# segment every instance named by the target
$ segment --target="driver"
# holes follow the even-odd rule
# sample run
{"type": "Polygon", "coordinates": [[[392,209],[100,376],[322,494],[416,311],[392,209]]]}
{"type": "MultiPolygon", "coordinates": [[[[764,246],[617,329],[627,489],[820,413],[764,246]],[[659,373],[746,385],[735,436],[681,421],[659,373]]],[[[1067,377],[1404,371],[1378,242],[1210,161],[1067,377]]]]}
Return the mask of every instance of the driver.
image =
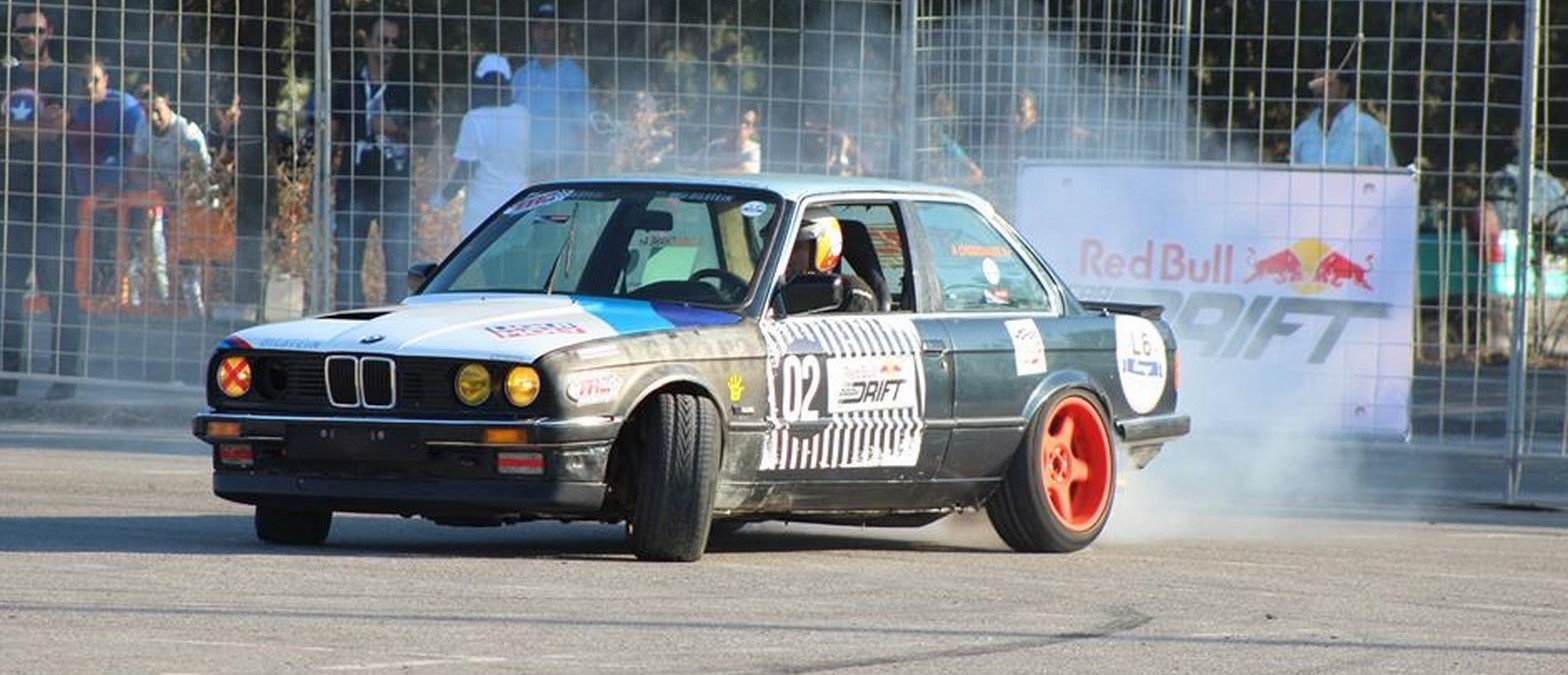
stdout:
{"type": "Polygon", "coordinates": [[[877,308],[876,296],[868,283],[856,276],[840,274],[839,269],[843,247],[843,235],[838,219],[830,215],[821,215],[808,218],[802,223],[786,266],[784,279],[786,283],[801,275],[838,276],[844,280],[845,294],[843,302],[835,311],[844,312],[874,312],[877,308]]]}

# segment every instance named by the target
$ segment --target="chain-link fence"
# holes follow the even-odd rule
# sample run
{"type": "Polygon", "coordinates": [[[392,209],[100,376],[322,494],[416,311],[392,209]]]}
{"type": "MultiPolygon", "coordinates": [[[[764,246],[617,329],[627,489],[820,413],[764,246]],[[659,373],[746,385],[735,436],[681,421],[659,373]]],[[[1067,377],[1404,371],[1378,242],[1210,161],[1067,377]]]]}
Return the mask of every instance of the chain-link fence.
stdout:
{"type": "Polygon", "coordinates": [[[121,0],[91,4],[7,2],[5,268],[6,381],[64,396],[72,384],[99,379],[193,385],[211,341],[239,326],[401,297],[400,271],[409,261],[439,259],[464,233],[465,209],[487,197],[461,173],[475,152],[512,153],[517,182],[604,172],[776,171],[909,177],[971,186],[1011,213],[1019,160],[1267,165],[1291,163],[1295,135],[1332,86],[1387,133],[1390,163],[1420,172],[1413,431],[1466,448],[1511,437],[1530,453],[1563,456],[1568,314],[1568,207],[1558,175],[1568,175],[1568,98],[1558,93],[1568,59],[1568,7],[1560,2],[1409,1],[1228,2],[1216,0],[732,0],[500,1],[121,0]],[[1515,134],[1528,109],[1539,133],[1515,134]],[[516,118],[512,99],[522,99],[531,119],[516,118]]]}

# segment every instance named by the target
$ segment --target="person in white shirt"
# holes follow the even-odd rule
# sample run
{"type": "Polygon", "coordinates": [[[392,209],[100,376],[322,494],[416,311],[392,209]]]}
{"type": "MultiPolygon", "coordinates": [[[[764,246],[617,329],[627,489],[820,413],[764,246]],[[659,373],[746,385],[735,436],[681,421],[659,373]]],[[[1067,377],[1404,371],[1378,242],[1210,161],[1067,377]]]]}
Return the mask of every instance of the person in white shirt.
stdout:
{"type": "Polygon", "coordinates": [[[755,108],[746,108],[740,112],[737,126],[727,134],[710,142],[707,148],[707,167],[709,171],[724,173],[754,174],[761,172],[762,158],[762,148],[759,138],[760,115],[755,108]]]}
{"type": "MultiPolygon", "coordinates": [[[[160,300],[170,300],[168,238],[171,234],[166,228],[166,222],[178,222],[183,197],[194,192],[188,188],[196,187],[196,194],[205,195],[212,166],[204,132],[198,126],[172,110],[167,95],[149,91],[144,101],[148,113],[139,123],[132,141],[132,156],[150,170],[153,186],[163,197],[165,208],[148,223],[153,280],[160,300]],[[188,176],[195,180],[193,184],[186,181],[188,176]]],[[[132,277],[139,277],[141,273],[140,257],[132,262],[132,277]]],[[[188,300],[200,304],[199,295],[188,300]]],[[[185,282],[191,278],[187,270],[185,282]]]]}
{"type": "Polygon", "coordinates": [[[463,116],[453,157],[458,162],[445,186],[431,195],[430,206],[439,209],[467,188],[461,224],[461,234],[464,239],[493,213],[524,188],[529,183],[530,114],[528,108],[509,102],[511,66],[503,55],[485,54],[476,65],[473,101],[475,106],[463,116]]]}
{"type": "Polygon", "coordinates": [[[210,173],[212,166],[204,133],[198,126],[172,110],[165,94],[154,93],[147,97],[148,114],[137,130],[133,143],[133,156],[144,158],[168,201],[182,193],[183,181],[187,169],[197,172],[197,176],[204,178],[210,173]]]}

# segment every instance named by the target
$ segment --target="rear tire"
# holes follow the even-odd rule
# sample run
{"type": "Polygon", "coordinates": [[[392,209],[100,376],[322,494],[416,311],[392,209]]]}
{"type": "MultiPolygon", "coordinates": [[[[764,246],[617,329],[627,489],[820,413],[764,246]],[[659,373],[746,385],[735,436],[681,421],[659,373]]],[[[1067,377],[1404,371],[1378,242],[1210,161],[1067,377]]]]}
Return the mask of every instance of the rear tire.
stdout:
{"type": "Polygon", "coordinates": [[[297,510],[266,506],[258,506],[255,511],[254,522],[255,531],[258,538],[269,543],[288,545],[321,545],[329,535],[333,515],[331,511],[297,510]]]}
{"type": "Polygon", "coordinates": [[[699,559],[705,550],[710,529],[721,443],[719,413],[713,402],[703,397],[688,394],[664,393],[651,402],[639,419],[642,440],[637,471],[637,489],[629,527],[634,554],[641,560],[691,562],[699,559]]]}
{"type": "Polygon", "coordinates": [[[1115,483],[1114,449],[1107,417],[1098,403],[1083,392],[1071,391],[1054,395],[1037,416],[1024,447],[1017,452],[998,491],[987,502],[987,514],[998,535],[1014,550],[1025,552],[1072,552],[1088,546],[1101,533],[1110,513],[1115,483]]]}

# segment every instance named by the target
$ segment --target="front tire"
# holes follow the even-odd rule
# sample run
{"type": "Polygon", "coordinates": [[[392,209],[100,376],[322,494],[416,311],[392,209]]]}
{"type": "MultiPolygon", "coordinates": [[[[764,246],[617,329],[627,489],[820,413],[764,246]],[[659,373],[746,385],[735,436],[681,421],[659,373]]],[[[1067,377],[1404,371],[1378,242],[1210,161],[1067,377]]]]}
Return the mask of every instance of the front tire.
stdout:
{"type": "Polygon", "coordinates": [[[263,541],[276,544],[313,546],[322,544],[329,535],[332,519],[332,511],[296,510],[267,506],[258,506],[255,511],[254,524],[257,537],[263,541]]]}
{"type": "Polygon", "coordinates": [[[691,562],[699,559],[705,551],[710,528],[722,439],[718,411],[713,402],[703,397],[687,394],[665,393],[657,396],[640,419],[642,440],[637,471],[637,490],[629,529],[634,553],[641,560],[691,562]]]}
{"type": "Polygon", "coordinates": [[[1070,391],[1053,396],[1036,419],[1024,446],[1015,456],[999,490],[989,499],[986,512],[998,535],[1014,550],[1025,552],[1072,552],[1086,547],[1098,537],[1108,519],[1114,494],[1115,476],[1114,450],[1107,417],[1098,403],[1083,392],[1070,391]]]}

